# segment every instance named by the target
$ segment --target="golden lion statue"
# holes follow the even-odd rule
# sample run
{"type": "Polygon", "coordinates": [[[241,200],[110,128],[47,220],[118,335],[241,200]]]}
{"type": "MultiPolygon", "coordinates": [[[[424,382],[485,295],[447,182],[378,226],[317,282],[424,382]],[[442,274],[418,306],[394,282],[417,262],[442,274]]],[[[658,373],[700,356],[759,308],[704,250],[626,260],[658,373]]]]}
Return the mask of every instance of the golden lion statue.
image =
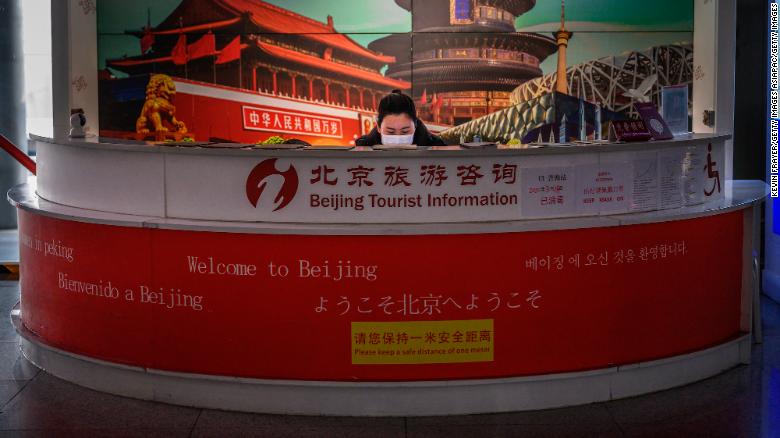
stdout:
{"type": "Polygon", "coordinates": [[[177,141],[181,140],[187,132],[186,125],[175,117],[175,107],[172,102],[176,93],[175,84],[169,76],[164,74],[156,74],[151,76],[147,85],[145,101],[140,114],[136,122],[136,139],[142,140],[152,135],[155,141],[162,141],[172,138],[177,141]]]}

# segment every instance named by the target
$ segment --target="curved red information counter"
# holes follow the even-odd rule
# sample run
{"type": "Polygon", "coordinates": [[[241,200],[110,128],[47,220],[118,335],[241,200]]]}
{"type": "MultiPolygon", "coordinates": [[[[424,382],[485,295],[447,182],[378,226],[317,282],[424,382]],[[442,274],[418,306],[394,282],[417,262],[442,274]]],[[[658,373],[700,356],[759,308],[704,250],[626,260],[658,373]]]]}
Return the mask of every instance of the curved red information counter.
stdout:
{"type": "Polygon", "coordinates": [[[269,151],[84,143],[38,139],[38,184],[12,188],[8,198],[19,207],[22,297],[16,318],[26,355],[38,366],[62,378],[103,391],[179,404],[263,412],[347,415],[429,415],[534,409],[606,400],[655,391],[705,378],[749,359],[753,301],[754,220],[767,187],[761,182],[719,180],[724,137],[696,137],[663,143],[518,150],[426,150],[403,152],[309,150],[269,151]]]}

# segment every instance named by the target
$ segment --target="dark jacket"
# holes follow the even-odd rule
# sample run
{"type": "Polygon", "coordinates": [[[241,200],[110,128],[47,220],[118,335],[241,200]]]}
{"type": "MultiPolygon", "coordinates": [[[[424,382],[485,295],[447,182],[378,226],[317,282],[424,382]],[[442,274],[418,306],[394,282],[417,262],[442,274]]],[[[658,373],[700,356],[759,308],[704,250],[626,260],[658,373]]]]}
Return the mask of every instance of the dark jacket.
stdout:
{"type": "MultiPolygon", "coordinates": [[[[430,133],[424,123],[418,119],[415,123],[415,133],[413,139],[413,144],[420,146],[444,146],[446,144],[440,137],[430,133]]],[[[355,142],[356,146],[372,146],[381,144],[381,136],[376,127],[372,129],[370,133],[358,138],[355,142]]]]}

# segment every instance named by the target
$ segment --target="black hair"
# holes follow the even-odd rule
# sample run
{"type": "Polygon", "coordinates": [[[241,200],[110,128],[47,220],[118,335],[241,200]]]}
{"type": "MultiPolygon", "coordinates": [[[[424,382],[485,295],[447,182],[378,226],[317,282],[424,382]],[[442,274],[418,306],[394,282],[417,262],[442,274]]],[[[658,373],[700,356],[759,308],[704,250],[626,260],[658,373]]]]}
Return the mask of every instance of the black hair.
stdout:
{"type": "Polygon", "coordinates": [[[396,114],[407,114],[413,121],[417,120],[416,108],[413,99],[409,96],[401,92],[401,90],[395,89],[389,94],[383,97],[378,104],[377,126],[380,126],[385,116],[396,114]]]}
{"type": "Polygon", "coordinates": [[[292,144],[306,146],[311,146],[311,144],[303,140],[294,138],[291,138],[284,141],[284,144],[292,144]]]}

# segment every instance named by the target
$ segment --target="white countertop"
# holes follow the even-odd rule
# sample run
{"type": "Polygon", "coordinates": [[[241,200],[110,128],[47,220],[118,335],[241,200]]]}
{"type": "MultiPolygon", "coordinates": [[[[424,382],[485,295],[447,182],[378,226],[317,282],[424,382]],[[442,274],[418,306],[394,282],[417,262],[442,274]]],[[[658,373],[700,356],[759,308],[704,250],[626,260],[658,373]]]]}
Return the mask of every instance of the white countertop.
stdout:
{"type": "Polygon", "coordinates": [[[763,181],[751,180],[726,181],[724,200],[705,204],[666,210],[618,215],[511,221],[443,223],[337,224],[309,223],[284,223],[186,220],[102,212],[65,206],[41,199],[35,193],[35,186],[29,183],[16,186],[8,191],[7,198],[13,205],[30,212],[60,219],[120,226],[215,232],[270,234],[327,235],[368,235],[477,234],[540,231],[620,226],[681,220],[716,215],[747,208],[762,202],[769,192],[769,187],[763,181]]]}
{"type": "Polygon", "coordinates": [[[82,148],[175,154],[194,154],[263,157],[353,157],[357,158],[376,157],[405,157],[410,158],[459,156],[457,157],[480,156],[512,156],[570,154],[609,152],[641,151],[648,148],[659,149],[680,146],[688,142],[707,140],[717,141],[732,138],[727,134],[687,134],[670,140],[658,141],[588,145],[566,144],[536,148],[516,149],[500,149],[494,148],[468,149],[455,146],[441,147],[421,147],[415,150],[376,151],[369,148],[343,149],[336,150],[321,146],[298,149],[263,149],[246,145],[234,144],[229,147],[210,146],[206,147],[169,145],[149,142],[98,137],[76,138],[65,137],[56,139],[31,135],[30,140],[47,143],[82,148]]]}

